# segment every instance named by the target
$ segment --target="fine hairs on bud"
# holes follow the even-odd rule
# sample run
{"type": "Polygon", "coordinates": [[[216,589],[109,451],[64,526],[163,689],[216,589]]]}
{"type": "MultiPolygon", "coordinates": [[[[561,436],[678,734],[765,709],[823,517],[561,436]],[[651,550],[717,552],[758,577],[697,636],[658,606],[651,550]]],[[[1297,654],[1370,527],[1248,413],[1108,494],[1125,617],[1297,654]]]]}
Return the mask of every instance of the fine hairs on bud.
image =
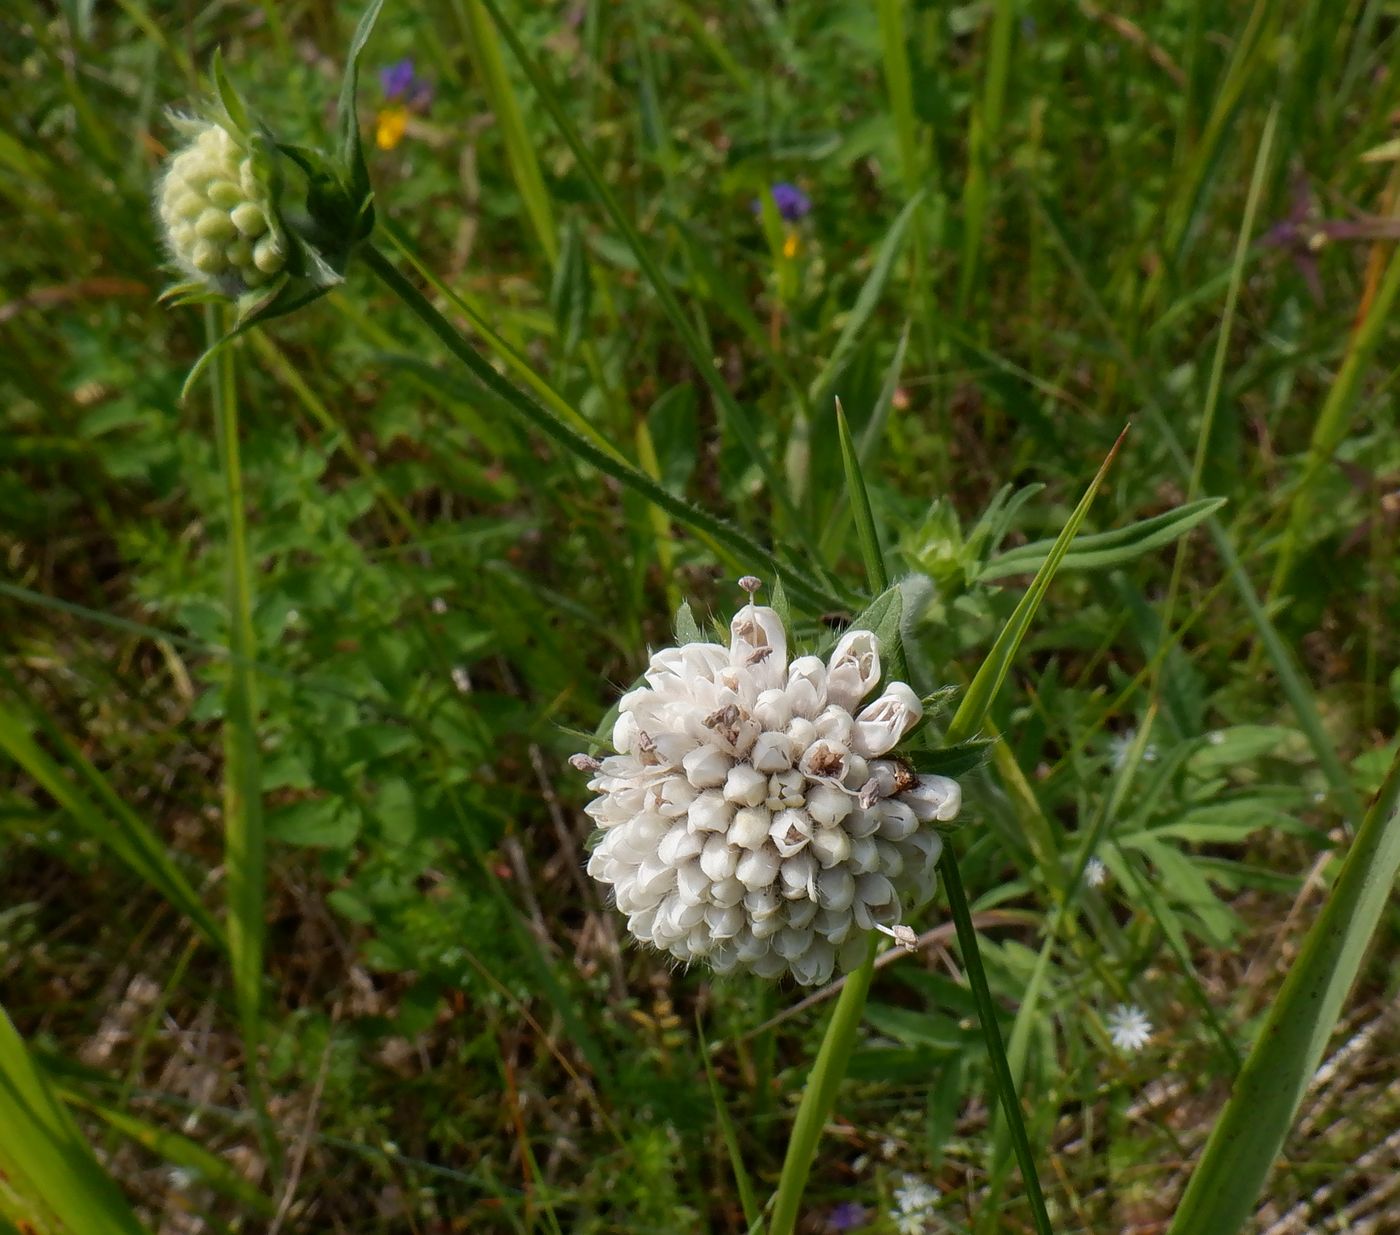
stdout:
{"type": "Polygon", "coordinates": [[[235,298],[276,278],[286,266],[286,246],[257,153],[227,126],[216,121],[177,117],[174,123],[187,141],[170,159],[157,191],[156,205],[168,251],[176,264],[190,277],[222,295],[235,298]]]}
{"type": "Polygon", "coordinates": [[[788,660],[788,635],[776,610],[751,603],[761,581],[748,575],[738,582],[750,599],[733,618],[729,645],[695,642],[654,653],[643,686],[623,696],[611,737],[615,754],[571,759],[597,796],[585,809],[602,833],[588,861],[588,873],[611,890],[633,936],[686,962],[704,959],[719,973],[742,969],[770,978],[788,974],[804,986],[821,984],[864,959],[868,931],[877,928],[908,949],[918,938],[900,917],[931,896],[942,840],[931,823],[953,818],[961,802],[956,781],[916,774],[890,753],[922,716],[922,704],[908,685],[894,681],[867,703],[881,677],[879,641],[872,631],[847,630],[826,662],[810,655],[788,660]]]}

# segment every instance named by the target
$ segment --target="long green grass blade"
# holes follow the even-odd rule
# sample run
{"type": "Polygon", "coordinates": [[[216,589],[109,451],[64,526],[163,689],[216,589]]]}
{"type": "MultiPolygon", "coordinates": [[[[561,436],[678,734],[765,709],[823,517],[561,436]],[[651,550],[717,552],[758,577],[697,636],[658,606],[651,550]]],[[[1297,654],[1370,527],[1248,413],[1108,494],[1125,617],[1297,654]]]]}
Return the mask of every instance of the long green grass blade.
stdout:
{"type": "Polygon", "coordinates": [[[888,589],[889,581],[857,452],[844,411],[838,398],[835,408],[839,439],[849,500],[870,588],[873,594],[878,595],[888,589]]]}
{"type": "Polygon", "coordinates": [[[948,898],[970,987],[975,1000],[993,1074],[993,1086],[997,1092],[1023,1179],[1037,1235],[1053,1235],[1016,1088],[1001,1038],[996,1007],[991,995],[969,906],[952,844],[945,844],[938,863],[948,898]]]}
{"type": "Polygon", "coordinates": [[[797,514],[770,452],[761,446],[749,417],[735,400],[714,364],[712,356],[630,218],[625,214],[593,157],[577,131],[543,70],[530,54],[494,0],[477,0],[489,13],[574,156],[592,192],[631,251],[690,358],[696,372],[709,388],[722,413],[725,427],[733,432],[764,477],[771,497],[796,535],[805,541],[810,538],[809,529],[797,514]]]}
{"type": "Polygon", "coordinates": [[[396,293],[456,358],[462,362],[481,382],[533,426],[594,467],[642,495],[681,522],[723,546],[751,571],[759,563],[775,578],[782,576],[789,590],[816,608],[840,608],[845,603],[820,583],[780,562],[772,553],[730,525],[668,491],[644,473],[599,448],[499,375],[391,262],[374,247],[368,244],[362,252],[363,261],[388,288],[396,293]]]}
{"type": "Polygon", "coordinates": [[[1400,868],[1400,761],[1398,757],[1356,834],[1327,901],[1308,934],[1236,1080],[1229,1101],[1213,1129],[1172,1221],[1168,1235],[1232,1235],[1244,1229],[1317,1067],[1393,891],[1400,868]]]}
{"type": "Polygon", "coordinates": [[[1051,582],[1064,559],[1127,433],[1126,427],[1106,457],[987,656],[983,661],[962,699],[945,735],[947,744],[954,745],[974,737],[983,718],[989,711],[1051,582]]]}
{"type": "MultiPolygon", "coordinates": [[[[103,845],[190,920],[193,926],[222,952],[226,945],[224,931],[172,860],[160,838],[122,800],[102,775],[32,701],[20,694],[30,716],[61,755],[61,760],[54,759],[33,739],[19,717],[0,707],[0,747],[67,812],[74,822],[103,845]],[[77,774],[79,784],[65,774],[65,767],[77,774]]],[[[18,692],[19,684],[0,666],[0,678],[18,692]]]]}
{"type": "Polygon", "coordinates": [[[454,8],[467,39],[467,48],[501,132],[511,170],[534,235],[550,266],[554,265],[559,253],[558,235],[549,196],[525,119],[509,77],[494,26],[479,0],[455,0],[454,8]]]}
{"type": "Polygon", "coordinates": [[[1361,381],[1386,329],[1391,325],[1391,314],[1400,290],[1400,246],[1393,253],[1372,301],[1351,336],[1343,363],[1330,387],[1313,428],[1301,475],[1291,496],[1286,527],[1278,551],[1269,592],[1270,600],[1285,595],[1314,514],[1316,487],[1347,434],[1349,418],[1357,405],[1361,381]]]}
{"type": "Polygon", "coordinates": [[[114,1181],[103,1171],[70,1114],[63,1107],[4,1010],[0,1008],[0,1186],[15,1191],[31,1214],[17,1214],[22,1228],[64,1235],[149,1235],[138,1221],[114,1181]]]}

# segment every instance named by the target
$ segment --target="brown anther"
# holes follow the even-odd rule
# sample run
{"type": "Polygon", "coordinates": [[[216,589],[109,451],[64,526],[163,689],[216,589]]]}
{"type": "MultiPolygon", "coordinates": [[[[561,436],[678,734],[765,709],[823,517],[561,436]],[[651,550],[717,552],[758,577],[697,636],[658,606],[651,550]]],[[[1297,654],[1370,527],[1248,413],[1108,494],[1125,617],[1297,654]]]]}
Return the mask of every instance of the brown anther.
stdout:
{"type": "Polygon", "coordinates": [[[829,748],[824,748],[812,760],[810,766],[813,775],[825,777],[833,776],[841,771],[844,765],[844,757],[829,748]]]}
{"type": "Polygon", "coordinates": [[[918,776],[914,768],[902,759],[895,759],[893,795],[898,795],[915,788],[918,782],[918,776]]]}
{"type": "Polygon", "coordinates": [[[571,756],[568,761],[573,768],[582,772],[595,772],[601,769],[601,762],[596,758],[583,753],[579,753],[571,756]]]}
{"type": "Polygon", "coordinates": [[[767,659],[772,653],[773,649],[769,646],[758,647],[747,659],[746,665],[755,665],[760,663],[767,659]]]}
{"type": "Polygon", "coordinates": [[[869,810],[880,798],[880,787],[878,778],[872,777],[861,786],[858,792],[857,799],[859,807],[863,810],[869,810]]]}
{"type": "Polygon", "coordinates": [[[738,586],[752,597],[762,586],[762,581],[756,577],[751,575],[742,576],[738,581],[738,586]]]}
{"type": "Polygon", "coordinates": [[[739,718],[739,708],[733,704],[728,704],[714,711],[705,718],[704,723],[709,728],[718,729],[722,727],[728,729],[734,727],[739,718]]]}

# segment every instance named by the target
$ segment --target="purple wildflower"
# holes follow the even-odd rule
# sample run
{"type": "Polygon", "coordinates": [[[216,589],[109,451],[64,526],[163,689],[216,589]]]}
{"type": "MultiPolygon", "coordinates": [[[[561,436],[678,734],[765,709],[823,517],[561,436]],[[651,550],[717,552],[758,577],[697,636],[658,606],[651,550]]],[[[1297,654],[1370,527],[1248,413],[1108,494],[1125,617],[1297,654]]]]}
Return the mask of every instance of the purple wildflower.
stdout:
{"type": "Polygon", "coordinates": [[[782,219],[789,223],[795,223],[807,215],[811,209],[811,200],[800,188],[788,182],[779,182],[772,185],[771,192],[773,201],[782,219]]]}
{"type": "Polygon", "coordinates": [[[1271,227],[1261,238],[1262,246],[1281,250],[1287,254],[1304,280],[1315,302],[1322,303],[1323,292],[1317,257],[1318,251],[1331,241],[1371,241],[1400,237],[1400,222],[1370,215],[1351,220],[1334,220],[1318,219],[1316,202],[1306,177],[1299,174],[1294,183],[1292,204],[1288,215],[1271,227]]]}
{"type": "Polygon", "coordinates": [[[386,99],[397,99],[407,94],[416,79],[414,63],[412,57],[406,57],[381,69],[379,74],[382,91],[386,99]]]}
{"type": "Polygon", "coordinates": [[[850,1201],[839,1204],[830,1211],[826,1219],[826,1230],[833,1232],[845,1232],[858,1229],[866,1225],[872,1212],[858,1202],[850,1201]]]}
{"type": "Polygon", "coordinates": [[[417,75],[413,57],[405,57],[380,69],[379,75],[382,93],[387,101],[400,101],[412,109],[420,112],[426,110],[433,97],[433,87],[431,82],[417,75]]]}

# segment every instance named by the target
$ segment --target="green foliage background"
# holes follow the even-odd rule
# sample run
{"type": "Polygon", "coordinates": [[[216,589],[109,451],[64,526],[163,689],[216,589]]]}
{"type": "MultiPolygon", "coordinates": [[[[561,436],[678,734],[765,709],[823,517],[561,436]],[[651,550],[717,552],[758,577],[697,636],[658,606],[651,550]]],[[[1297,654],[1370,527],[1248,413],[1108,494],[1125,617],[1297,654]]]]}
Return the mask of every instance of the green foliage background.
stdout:
{"type": "MultiPolygon", "coordinates": [[[[1190,1166],[1396,744],[1396,442],[1397,25],[1388,5],[989,3],[507,4],[507,24],[545,76],[712,368],[704,374],[647,271],[479,0],[389,3],[365,57],[360,97],[383,250],[510,375],[674,493],[732,522],[856,613],[865,585],[832,399],[846,408],[891,576],[905,579],[905,647],[919,688],[965,687],[1125,421],[1134,424],[983,733],[1001,739],[968,781],[958,847],[1058,1230],[1164,1230],[1190,1166]],[[387,107],[376,70],[406,55],[435,91],[392,150],[372,148],[387,107]],[[1141,1005],[1157,1030],[1142,1056],[1115,1051],[1103,1020],[1118,1003],[1141,1005]],[[803,187],[812,212],[788,224],[767,198],[779,180],[803,187]],[[1091,852],[1109,871],[1101,888],[1078,882],[1091,852]]],[[[225,903],[222,724],[229,701],[226,497],[207,383],[178,398],[205,338],[200,314],[155,303],[166,276],[149,198],[177,109],[200,99],[215,46],[244,96],[286,141],[325,139],[355,12],[338,3],[46,5],[20,0],[0,15],[0,285],[0,998],[43,1072],[151,1230],[722,1232],[747,1229],[717,1103],[759,1198],[770,1192],[822,1019],[792,991],[672,969],[622,942],[622,925],[584,876],[583,786],[565,761],[669,632],[679,603],[726,622],[743,563],[525,427],[355,261],[335,293],[230,347],[241,429],[267,861],[260,1041],[251,1067],[216,923],[225,903]]],[[[937,909],[924,950],[882,968],[808,1194],[807,1231],[856,1202],[875,1231],[892,1230],[902,1175],[938,1184],[941,1230],[1029,1230],[1022,1188],[992,1119],[982,1034],[937,909]]],[[[1251,1230],[1387,1230],[1400,1216],[1373,1144],[1396,1120],[1394,909],[1251,1230]]],[[[0,1229],[71,1230],[7,1165],[0,1127],[0,1229]]],[[[797,602],[797,631],[816,644],[834,613],[797,602]]]]}

